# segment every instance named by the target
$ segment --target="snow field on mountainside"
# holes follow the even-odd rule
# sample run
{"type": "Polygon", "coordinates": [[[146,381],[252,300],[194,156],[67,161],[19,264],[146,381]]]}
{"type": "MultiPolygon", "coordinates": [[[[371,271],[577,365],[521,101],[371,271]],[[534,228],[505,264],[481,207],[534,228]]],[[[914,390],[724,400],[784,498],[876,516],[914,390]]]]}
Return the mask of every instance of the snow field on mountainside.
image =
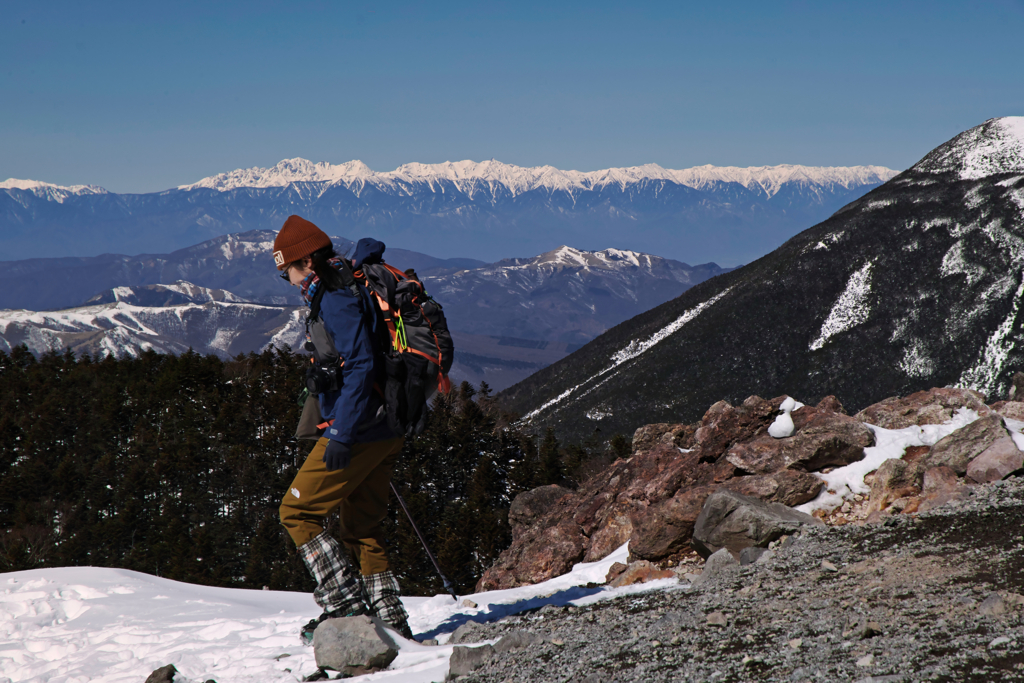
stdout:
{"type": "MultiPolygon", "coordinates": [[[[611,356],[610,365],[585,381],[568,389],[529,413],[522,418],[525,423],[548,408],[559,403],[581,387],[594,380],[605,375],[624,363],[641,355],[657,344],[670,336],[696,317],[731,291],[731,287],[722,291],[706,301],[686,311],[673,321],[644,340],[635,340],[611,356]]],[[[586,395],[607,379],[589,388],[581,397],[586,395]]]]}
{"type": "MultiPolygon", "coordinates": [[[[172,663],[178,671],[176,683],[201,683],[212,678],[219,683],[265,683],[298,681],[317,670],[312,648],[299,643],[299,628],[321,612],[310,594],[219,588],[181,583],[128,570],[90,567],[69,567],[0,574],[0,681],[14,683],[140,683],[156,668],[172,663]]],[[[402,649],[389,670],[366,676],[360,680],[424,683],[444,680],[453,646],[445,644],[455,628],[469,621],[489,621],[546,605],[583,605],[637,592],[681,586],[672,579],[623,588],[586,588],[587,583],[602,583],[612,563],[627,561],[626,546],[599,562],[577,564],[570,573],[533,586],[462,596],[457,604],[449,595],[403,598],[416,637],[439,639],[439,646],[425,646],[391,633],[402,649]],[[479,605],[476,609],[463,606],[462,597],[479,605]]]]}

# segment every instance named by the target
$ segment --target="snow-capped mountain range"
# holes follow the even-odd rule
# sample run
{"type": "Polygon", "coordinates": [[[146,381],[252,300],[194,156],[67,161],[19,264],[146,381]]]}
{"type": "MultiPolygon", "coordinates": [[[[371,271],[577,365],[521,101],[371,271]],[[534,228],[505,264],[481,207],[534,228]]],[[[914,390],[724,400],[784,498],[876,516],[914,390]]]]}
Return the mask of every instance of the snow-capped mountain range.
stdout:
{"type": "Polygon", "coordinates": [[[444,303],[450,327],[477,334],[557,341],[573,344],[585,343],[604,331],[645,310],[676,297],[691,286],[728,270],[711,263],[697,266],[634,251],[611,249],[593,252],[563,246],[532,258],[505,259],[483,267],[436,275],[425,279],[431,294],[444,303]]]}
{"type": "MultiPolygon", "coordinates": [[[[0,275],[0,307],[15,301],[22,310],[0,310],[0,351],[24,343],[36,354],[70,348],[78,354],[133,356],[147,349],[176,354],[189,348],[226,357],[275,345],[298,349],[302,340],[302,308],[295,290],[276,277],[271,254],[274,234],[268,230],[219,237],[172,254],[78,259],[36,259],[11,263],[0,275]],[[60,310],[39,313],[38,302],[65,301],[60,310]],[[47,273],[41,280],[32,274],[47,273]]],[[[459,348],[453,378],[487,382],[500,390],[556,360],[607,329],[651,307],[675,297],[692,285],[727,271],[714,264],[694,266],[642,253],[612,249],[593,252],[564,247],[530,259],[508,259],[489,265],[463,259],[444,260],[396,248],[386,250],[385,259],[402,269],[414,268],[444,307],[459,348]]],[[[352,241],[336,236],[333,243],[342,254],[352,248],[352,241]]]]}
{"type": "Polygon", "coordinates": [[[568,440],[583,439],[599,424],[604,434],[628,433],[644,423],[694,421],[714,401],[742,402],[747,395],[774,396],[794,391],[811,404],[832,393],[852,412],[884,398],[935,386],[959,386],[979,390],[993,400],[1006,395],[1013,372],[1024,371],[1024,153],[1024,116],[990,120],[945,142],[912,167],[758,261],[698,285],[681,296],[599,336],[583,348],[506,391],[501,398],[540,428],[553,425],[568,440]]]}
{"type": "Polygon", "coordinates": [[[145,194],[116,194],[91,186],[60,187],[34,181],[8,180],[0,188],[0,252],[11,258],[169,252],[221,235],[258,229],[276,230],[291,213],[305,216],[330,233],[376,237],[418,252],[493,261],[503,257],[543,253],[565,243],[588,251],[611,247],[653,253],[690,262],[740,263],[755,259],[897,173],[878,166],[839,167],[773,166],[746,168],[704,166],[674,171],[654,164],[589,172],[567,171],[548,166],[525,168],[493,160],[404,165],[393,171],[375,172],[358,160],[337,165],[290,158],[270,168],[239,169],[161,192],[145,194]]]}
{"type": "Polygon", "coordinates": [[[814,167],[786,165],[743,168],[706,165],[682,170],[665,169],[656,164],[585,172],[558,169],[551,166],[521,167],[493,160],[478,162],[468,160],[435,164],[409,163],[389,172],[376,172],[359,160],[336,165],[325,162],[314,163],[302,158],[282,160],[274,167],[241,169],[205,178],[195,183],[179,186],[179,190],[207,188],[223,192],[246,188],[284,187],[294,183],[318,183],[322,193],[331,185],[343,185],[358,194],[368,186],[397,191],[404,186],[423,184],[434,187],[447,181],[471,198],[481,192],[490,193],[493,197],[516,196],[539,189],[572,193],[591,191],[610,186],[622,188],[645,181],[667,181],[700,190],[722,183],[735,183],[754,193],[770,198],[786,184],[796,182],[814,186],[850,188],[883,183],[898,172],[880,166],[814,167]]]}

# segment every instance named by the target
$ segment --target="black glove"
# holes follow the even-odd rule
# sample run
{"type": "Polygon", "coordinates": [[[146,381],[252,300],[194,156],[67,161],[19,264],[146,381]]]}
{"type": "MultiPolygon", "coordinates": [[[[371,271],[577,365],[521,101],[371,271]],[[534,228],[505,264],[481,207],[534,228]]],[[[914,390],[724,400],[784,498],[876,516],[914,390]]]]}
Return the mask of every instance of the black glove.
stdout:
{"type": "Polygon", "coordinates": [[[352,457],[350,445],[329,438],[323,457],[323,461],[326,465],[327,471],[335,471],[348,467],[352,457]]]}

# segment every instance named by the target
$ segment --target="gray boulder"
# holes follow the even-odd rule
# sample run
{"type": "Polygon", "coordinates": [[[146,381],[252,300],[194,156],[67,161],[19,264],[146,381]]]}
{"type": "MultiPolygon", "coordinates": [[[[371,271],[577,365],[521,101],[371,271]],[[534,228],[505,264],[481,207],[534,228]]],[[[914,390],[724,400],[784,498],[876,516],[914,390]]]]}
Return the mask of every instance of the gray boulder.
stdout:
{"type": "Polygon", "coordinates": [[[720,576],[725,568],[740,564],[730,551],[726,548],[722,548],[708,557],[702,572],[697,578],[692,581],[692,586],[697,587],[712,582],[720,576]]]}
{"type": "Polygon", "coordinates": [[[485,634],[486,629],[481,624],[474,621],[468,621],[456,628],[448,642],[451,644],[461,644],[478,642],[487,638],[485,634]]]}
{"type": "Polygon", "coordinates": [[[387,633],[381,620],[363,615],[330,619],[321,622],[314,633],[313,644],[316,663],[318,667],[342,671],[348,668],[360,667],[367,669],[385,668],[397,657],[398,649],[395,642],[387,633]]]}
{"type": "Polygon", "coordinates": [[[823,525],[820,520],[777,503],[770,503],[726,490],[719,490],[708,497],[695,524],[691,544],[700,555],[707,558],[720,549],[727,548],[738,555],[744,548],[751,546],[765,547],[772,541],[795,532],[801,527],[808,525],[823,525]]]}
{"type": "Polygon", "coordinates": [[[1009,434],[1003,425],[1002,418],[997,414],[990,414],[980,418],[940,440],[918,461],[925,469],[942,466],[950,467],[959,477],[965,474],[969,463],[1000,439],[1009,438],[1009,434]]]}
{"type": "Polygon", "coordinates": [[[1024,467],[1024,454],[1017,447],[1012,437],[1007,436],[996,441],[968,464],[966,471],[967,478],[979,483],[987,483],[1002,479],[1024,467]]]}
{"type": "Polygon", "coordinates": [[[495,653],[495,648],[489,644],[476,647],[458,646],[454,647],[449,662],[449,672],[447,680],[452,680],[460,676],[466,675],[479,668],[493,658],[495,653]]]}

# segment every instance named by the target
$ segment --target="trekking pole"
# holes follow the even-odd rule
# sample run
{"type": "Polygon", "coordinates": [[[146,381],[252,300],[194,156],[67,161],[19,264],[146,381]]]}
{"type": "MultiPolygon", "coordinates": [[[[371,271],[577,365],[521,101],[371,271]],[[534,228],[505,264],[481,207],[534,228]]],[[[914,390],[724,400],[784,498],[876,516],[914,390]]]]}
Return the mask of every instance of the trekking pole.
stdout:
{"type": "Polygon", "coordinates": [[[412,527],[419,539],[442,581],[445,589],[453,598],[457,603],[458,599],[451,583],[443,573],[437,561],[411,515],[404,500],[398,492],[392,480],[390,483],[391,489],[400,505],[405,513],[412,527]]]}

